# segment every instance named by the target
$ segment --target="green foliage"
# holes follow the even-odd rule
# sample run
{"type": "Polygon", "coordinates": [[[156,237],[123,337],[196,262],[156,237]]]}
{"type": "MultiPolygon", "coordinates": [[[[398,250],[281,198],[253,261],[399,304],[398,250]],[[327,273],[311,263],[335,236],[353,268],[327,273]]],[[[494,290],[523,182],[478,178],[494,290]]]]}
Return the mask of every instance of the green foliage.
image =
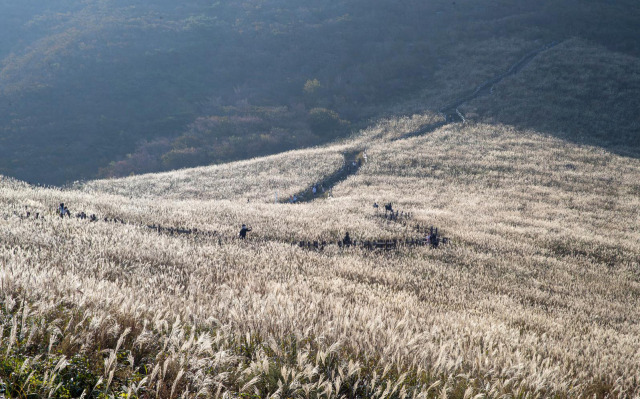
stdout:
{"type": "Polygon", "coordinates": [[[186,132],[171,141],[148,142],[124,160],[111,164],[109,168],[102,169],[101,174],[106,177],[122,175],[142,169],[146,172],[189,167],[229,161],[254,156],[271,154],[276,152],[319,143],[319,138],[314,136],[307,125],[305,109],[300,107],[244,107],[225,107],[220,114],[197,118],[188,128],[186,132]],[[155,162],[156,157],[161,161],[155,162]]]}
{"type": "MultiPolygon", "coordinates": [[[[55,329],[57,324],[66,325],[77,322],[76,327],[86,327],[90,321],[82,318],[82,312],[78,309],[69,309],[62,304],[50,309],[44,313],[30,312],[30,305],[23,301],[19,306],[11,305],[6,307],[6,302],[0,300],[0,325],[3,329],[0,340],[0,397],[15,398],[40,398],[44,397],[64,399],[84,396],[88,398],[106,398],[123,391],[127,392],[127,387],[140,382],[147,372],[129,362],[132,350],[123,348],[117,352],[113,377],[109,388],[99,379],[103,376],[105,352],[100,347],[111,347],[115,345],[114,338],[105,337],[100,341],[94,342],[95,348],[88,346],[83,350],[69,342],[73,340],[69,335],[70,331],[62,332],[62,336],[51,334],[51,328],[55,329]]],[[[144,357],[145,353],[136,352],[136,356],[144,357]]],[[[131,346],[132,342],[124,341],[124,346],[131,346]]]]}
{"type": "Polygon", "coordinates": [[[303,91],[308,94],[312,94],[316,92],[321,86],[319,80],[317,79],[310,79],[305,82],[304,88],[303,86],[303,91]]]}
{"type": "Polygon", "coordinates": [[[95,374],[97,370],[89,371],[86,365],[87,359],[80,356],[75,356],[68,366],[51,374],[61,359],[60,355],[43,359],[36,357],[27,357],[18,352],[0,359],[0,394],[9,397],[28,398],[49,397],[63,399],[78,397],[84,392],[90,393],[98,380],[95,374]]]}

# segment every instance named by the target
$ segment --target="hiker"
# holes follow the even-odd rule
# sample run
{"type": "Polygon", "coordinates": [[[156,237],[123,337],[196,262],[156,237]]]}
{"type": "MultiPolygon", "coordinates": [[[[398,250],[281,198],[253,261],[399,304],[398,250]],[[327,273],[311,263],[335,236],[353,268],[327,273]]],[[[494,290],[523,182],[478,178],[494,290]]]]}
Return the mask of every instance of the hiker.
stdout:
{"type": "Polygon", "coordinates": [[[71,214],[68,208],[65,205],[64,210],[63,218],[64,216],[65,215],[69,218],[71,218],[71,214]]]}
{"type": "Polygon", "coordinates": [[[391,212],[393,213],[392,203],[389,203],[384,205],[385,209],[385,213],[387,212],[391,212]]]}
{"type": "Polygon", "coordinates": [[[64,218],[65,210],[65,208],[64,203],[60,203],[58,210],[58,213],[61,218],[64,218]]]}
{"type": "Polygon", "coordinates": [[[439,242],[438,238],[436,234],[431,234],[430,237],[430,242],[431,244],[434,248],[438,246],[439,242]]]}
{"type": "Polygon", "coordinates": [[[350,246],[352,242],[351,238],[350,237],[349,232],[346,232],[346,233],[342,241],[343,245],[346,246],[350,246]]]}
{"type": "Polygon", "coordinates": [[[247,232],[253,231],[252,230],[252,229],[244,224],[243,223],[241,229],[239,233],[239,238],[241,239],[245,239],[246,237],[247,232]]]}
{"type": "Polygon", "coordinates": [[[312,192],[314,196],[316,195],[317,191],[317,189],[315,185],[314,185],[312,189],[312,192]]]}

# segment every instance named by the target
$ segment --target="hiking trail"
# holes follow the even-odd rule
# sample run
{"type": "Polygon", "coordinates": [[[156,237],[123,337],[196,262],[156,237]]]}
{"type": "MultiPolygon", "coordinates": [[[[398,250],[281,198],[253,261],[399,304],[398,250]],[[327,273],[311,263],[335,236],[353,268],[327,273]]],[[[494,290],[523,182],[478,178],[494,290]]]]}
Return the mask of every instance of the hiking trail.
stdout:
{"type": "Polygon", "coordinates": [[[556,46],[562,41],[554,41],[548,43],[541,47],[526,54],[504,72],[499,74],[477,86],[473,92],[469,94],[455,99],[438,110],[445,117],[444,121],[427,125],[413,132],[408,133],[393,140],[395,141],[425,134],[432,132],[448,124],[466,121],[465,116],[457,109],[461,106],[469,102],[482,96],[492,94],[494,86],[510,76],[517,74],[539,54],[556,46]]]}
{"type": "MultiPolygon", "coordinates": [[[[366,151],[352,151],[343,153],[344,160],[342,167],[331,174],[316,182],[291,196],[296,198],[296,203],[309,202],[322,198],[330,198],[332,195],[332,190],[335,185],[347,179],[350,175],[355,175],[366,161],[367,158],[366,151]],[[314,187],[317,189],[315,194],[312,192],[314,187]]],[[[291,198],[283,198],[278,202],[283,203],[289,203],[291,198]]]]}
{"type": "MultiPolygon", "coordinates": [[[[554,41],[546,44],[541,47],[530,52],[525,55],[503,72],[477,86],[472,93],[458,98],[438,110],[445,117],[444,121],[428,124],[415,131],[403,135],[391,140],[395,141],[430,133],[446,125],[466,121],[465,116],[457,109],[462,105],[482,96],[492,94],[494,86],[510,76],[517,74],[539,54],[558,45],[562,41],[554,41]]],[[[317,199],[330,197],[333,187],[358,172],[362,164],[366,163],[366,149],[360,152],[354,151],[343,154],[344,158],[343,166],[338,170],[295,194],[298,202],[310,202],[317,199]],[[314,186],[318,189],[315,195],[312,190],[314,186]],[[324,192],[320,192],[320,187],[324,188],[324,192]]],[[[290,198],[283,198],[278,202],[283,203],[290,202],[290,198]]]]}

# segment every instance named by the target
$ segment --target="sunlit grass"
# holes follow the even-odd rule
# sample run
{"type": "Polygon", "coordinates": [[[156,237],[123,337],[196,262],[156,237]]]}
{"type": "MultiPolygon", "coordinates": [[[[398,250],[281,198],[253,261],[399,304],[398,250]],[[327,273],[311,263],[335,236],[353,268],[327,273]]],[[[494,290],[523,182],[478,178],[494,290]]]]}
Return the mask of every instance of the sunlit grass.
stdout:
{"type": "MultiPolygon", "coordinates": [[[[235,164],[110,181],[88,182],[81,191],[32,189],[18,182],[2,180],[0,244],[4,359],[27,358],[39,353],[38,365],[48,358],[50,370],[66,388],[59,359],[85,359],[97,377],[81,387],[91,395],[133,392],[142,397],[247,395],[293,397],[369,397],[510,395],[522,397],[549,396],[638,395],[640,332],[637,325],[640,293],[638,274],[640,200],[637,194],[640,163],[597,148],[570,144],[555,138],[498,125],[451,125],[424,136],[396,140],[433,120],[418,116],[380,124],[340,146],[297,152],[235,164]],[[417,236],[409,227],[375,217],[373,202],[393,202],[396,208],[415,213],[412,223],[440,226],[454,243],[439,249],[411,248],[385,254],[331,247],[320,253],[291,246],[293,240],[337,240],[348,230],[355,239],[417,236]],[[341,151],[366,147],[369,161],[354,175],[333,189],[333,198],[299,205],[275,204],[270,200],[274,187],[261,181],[261,170],[273,174],[282,193],[295,192],[341,165],[341,151]],[[247,242],[219,242],[214,238],[159,234],[144,225],[181,226],[216,232],[227,239],[236,235],[242,222],[254,226],[247,242]],[[131,224],[61,220],[52,213],[60,201],[72,210],[125,219],[131,224]],[[23,219],[26,209],[45,215],[46,220],[23,219]],[[224,179],[235,184],[222,188],[215,184],[224,179]],[[176,180],[175,192],[161,184],[176,180]]],[[[31,389],[46,394],[56,385],[32,384],[31,389]]]]}

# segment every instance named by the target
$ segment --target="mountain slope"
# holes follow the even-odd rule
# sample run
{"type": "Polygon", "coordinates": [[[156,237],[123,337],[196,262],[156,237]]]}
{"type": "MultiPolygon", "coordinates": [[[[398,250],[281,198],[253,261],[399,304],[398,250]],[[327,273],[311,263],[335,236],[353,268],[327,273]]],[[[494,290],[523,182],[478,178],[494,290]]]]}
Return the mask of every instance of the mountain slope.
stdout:
{"type": "MultiPolygon", "coordinates": [[[[469,1],[398,2],[389,0],[337,2],[307,0],[293,4],[285,0],[222,2],[191,0],[184,2],[121,0],[67,0],[45,5],[31,0],[19,3],[4,1],[0,5],[0,173],[38,182],[60,184],[98,176],[120,176],[232,161],[325,143],[368,125],[370,119],[439,110],[444,104],[478,85],[532,49],[550,41],[578,37],[598,45],[603,53],[594,57],[606,67],[608,51],[616,51],[631,59],[640,54],[635,36],[640,9],[636,1],[586,1],[551,2],[501,1],[480,3],[469,1]]],[[[623,114],[634,113],[633,104],[617,103],[623,114]]],[[[576,98],[576,106],[589,108],[588,100],[576,98]]]]}
{"type": "Polygon", "coordinates": [[[640,154],[640,119],[634,109],[640,108],[640,59],[619,53],[611,52],[580,40],[571,40],[537,56],[519,73],[494,86],[492,94],[475,100],[462,109],[467,112],[479,114],[490,120],[531,128],[582,144],[597,145],[624,155],[636,157],[640,154]]]}
{"type": "MultiPolygon", "coordinates": [[[[302,204],[247,203],[242,195],[220,200],[164,200],[160,192],[146,200],[128,197],[141,192],[134,179],[113,180],[114,190],[132,189],[125,196],[32,188],[2,180],[0,231],[5,325],[22,313],[34,323],[17,324],[16,333],[34,338],[16,342],[9,351],[14,358],[28,356],[47,335],[42,320],[69,325],[52,347],[70,358],[76,354],[96,375],[104,372],[103,360],[94,358],[97,348],[111,348],[122,354],[107,366],[118,376],[109,387],[93,388],[95,381],[81,385],[94,394],[138,389],[138,394],[168,396],[172,390],[190,396],[201,390],[261,396],[285,391],[292,396],[324,392],[329,398],[352,392],[365,397],[386,386],[411,396],[433,391],[433,384],[453,396],[513,394],[575,397],[613,394],[637,396],[639,330],[636,324],[640,294],[638,231],[640,161],[590,146],[581,146],[546,135],[501,125],[474,124],[445,126],[425,135],[398,139],[426,120],[417,118],[390,121],[353,138],[346,146],[367,145],[367,161],[357,173],[333,188],[333,197],[302,204]],[[438,226],[453,242],[440,248],[402,247],[391,253],[328,246],[321,252],[290,245],[301,240],[336,241],[348,230],[355,240],[419,237],[413,225],[438,226]],[[82,210],[128,223],[59,219],[51,212],[63,200],[73,212],[82,210]],[[376,201],[413,214],[406,224],[386,219],[370,206],[376,201]],[[146,225],[198,229],[215,235],[169,234],[146,225]],[[242,222],[254,227],[246,243],[234,238],[242,222]],[[46,220],[32,219],[37,210],[46,220]],[[157,367],[167,372],[150,374],[157,367]]],[[[222,173],[255,188],[254,176],[247,176],[242,163],[210,170],[212,182],[222,173]]],[[[281,179],[283,193],[307,184],[308,175],[325,173],[326,164],[311,162],[301,180],[281,179]]],[[[288,165],[298,171],[298,151],[245,164],[288,165]]],[[[196,169],[194,174],[205,180],[207,169],[196,169]]],[[[159,181],[171,180],[172,173],[157,176],[159,181]]],[[[94,186],[108,191],[108,180],[94,186]]],[[[59,354],[44,357],[54,365],[59,354]]],[[[173,172],[177,181],[189,171],[173,172]]],[[[71,382],[58,372],[65,388],[71,382]]]]}

